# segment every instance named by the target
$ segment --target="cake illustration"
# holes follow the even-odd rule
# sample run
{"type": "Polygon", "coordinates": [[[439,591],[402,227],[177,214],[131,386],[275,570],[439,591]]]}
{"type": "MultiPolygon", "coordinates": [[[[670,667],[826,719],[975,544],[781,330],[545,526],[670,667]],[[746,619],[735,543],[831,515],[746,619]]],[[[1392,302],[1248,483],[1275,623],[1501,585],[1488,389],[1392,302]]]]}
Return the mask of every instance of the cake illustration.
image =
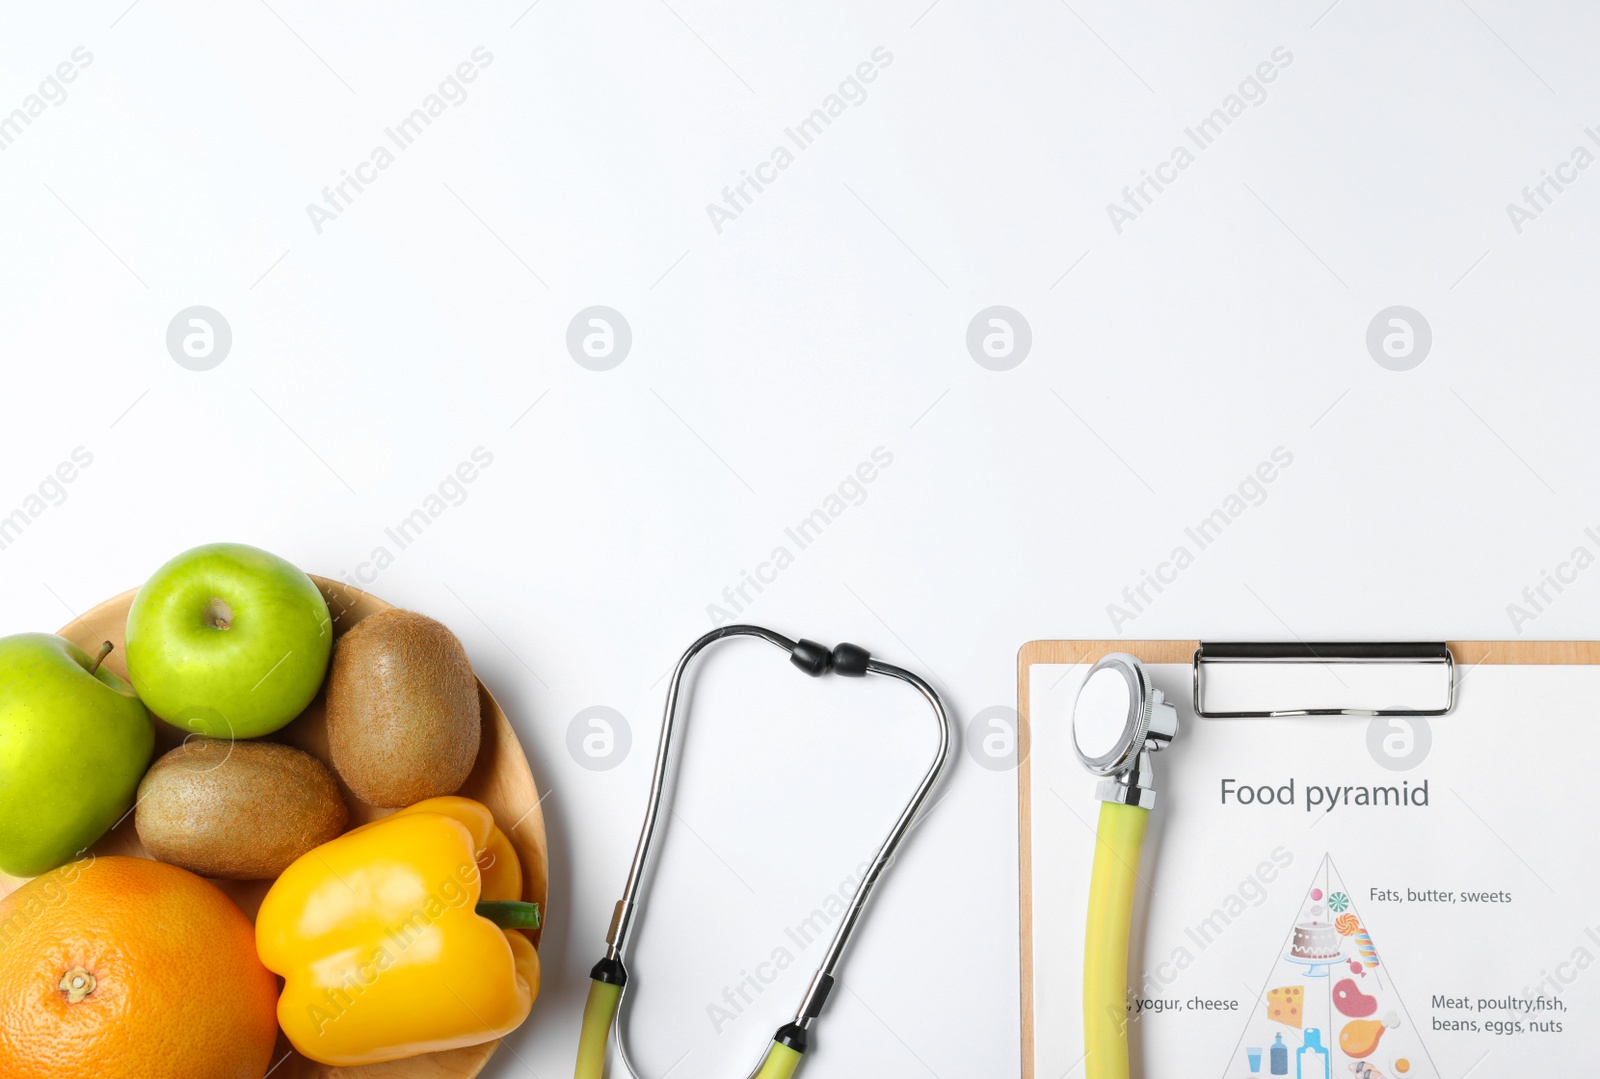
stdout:
{"type": "Polygon", "coordinates": [[[1300,922],[1295,925],[1290,955],[1298,959],[1312,961],[1329,961],[1339,958],[1341,951],[1341,944],[1338,932],[1332,924],[1313,920],[1306,922],[1300,922]]]}
{"type": "MultiPolygon", "coordinates": [[[[1388,975],[1388,961],[1401,956],[1380,953],[1357,901],[1368,889],[1349,890],[1329,857],[1324,856],[1298,897],[1277,895],[1284,905],[1259,942],[1274,951],[1274,961],[1250,1007],[1242,1007],[1244,1024],[1225,1068],[1195,1067],[1182,1069],[1184,1079],[1207,1074],[1236,1079],[1443,1079],[1422,1042],[1433,1025],[1425,1013],[1418,1023],[1388,975]]],[[[1586,1079],[1600,1079],[1600,1068],[1567,1070],[1586,1079]]],[[[1503,1073],[1521,1075],[1529,1069],[1512,1067],[1503,1073]]]]}

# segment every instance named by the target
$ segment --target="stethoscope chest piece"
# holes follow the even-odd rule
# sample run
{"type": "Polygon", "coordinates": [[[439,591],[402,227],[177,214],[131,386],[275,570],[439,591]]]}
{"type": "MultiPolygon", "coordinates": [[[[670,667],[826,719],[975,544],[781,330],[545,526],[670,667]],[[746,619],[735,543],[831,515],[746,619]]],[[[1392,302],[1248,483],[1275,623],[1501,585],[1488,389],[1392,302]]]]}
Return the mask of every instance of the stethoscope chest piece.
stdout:
{"type": "Polygon", "coordinates": [[[1088,770],[1107,779],[1097,787],[1097,796],[1102,800],[1150,808],[1155,800],[1151,754],[1165,748],[1177,734],[1179,722],[1175,707],[1164,702],[1163,692],[1153,686],[1138,659],[1124,653],[1112,653],[1099,660],[1090,670],[1078,692],[1072,719],[1073,744],[1077,757],[1088,770]]]}

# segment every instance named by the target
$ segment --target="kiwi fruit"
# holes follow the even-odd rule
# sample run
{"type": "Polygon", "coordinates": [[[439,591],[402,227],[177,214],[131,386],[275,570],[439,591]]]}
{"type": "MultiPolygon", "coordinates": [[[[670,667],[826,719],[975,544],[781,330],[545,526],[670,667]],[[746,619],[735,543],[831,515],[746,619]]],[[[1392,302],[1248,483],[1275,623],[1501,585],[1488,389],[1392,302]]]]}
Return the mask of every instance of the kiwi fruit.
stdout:
{"type": "Polygon", "coordinates": [[[472,771],[479,750],[481,717],[478,684],[460,641],[442,623],[415,612],[393,608],[364,618],[336,641],[326,697],[326,726],[332,765],[356,798],[376,807],[399,807],[457,791],[472,771]]]}
{"type": "Polygon", "coordinates": [[[196,737],[158,758],[139,785],[134,825],[146,850],[153,857],[207,877],[246,880],[275,878],[298,857],[343,833],[349,814],[333,776],[323,763],[306,752],[281,744],[196,737]]]}

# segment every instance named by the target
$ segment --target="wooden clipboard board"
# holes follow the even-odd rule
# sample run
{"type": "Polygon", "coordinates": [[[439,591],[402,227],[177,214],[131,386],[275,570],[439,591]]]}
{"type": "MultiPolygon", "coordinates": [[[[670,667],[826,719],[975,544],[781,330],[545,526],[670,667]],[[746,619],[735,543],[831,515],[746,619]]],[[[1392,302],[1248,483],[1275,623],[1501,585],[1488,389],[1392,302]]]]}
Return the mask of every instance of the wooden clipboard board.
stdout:
{"type": "MultiPolygon", "coordinates": [[[[1020,953],[1021,1057],[1023,1079],[1045,1079],[1035,1076],[1035,1045],[1032,822],[1029,707],[1031,696],[1030,671],[1037,664],[1078,664],[1093,661],[1110,652],[1125,652],[1148,664],[1186,664],[1192,662],[1200,640],[1037,640],[1024,643],[1018,654],[1018,744],[1020,953]]],[[[1600,641],[1449,641],[1448,646],[1460,668],[1469,669],[1480,664],[1525,665],[1600,665],[1600,641]]]]}

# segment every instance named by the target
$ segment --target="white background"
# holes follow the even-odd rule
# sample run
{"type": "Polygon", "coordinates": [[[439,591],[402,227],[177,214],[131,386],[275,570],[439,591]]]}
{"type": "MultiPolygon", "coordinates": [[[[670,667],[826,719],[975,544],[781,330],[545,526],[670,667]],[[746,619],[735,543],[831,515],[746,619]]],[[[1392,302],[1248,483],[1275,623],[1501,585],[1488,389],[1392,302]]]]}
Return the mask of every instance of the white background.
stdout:
{"type": "MultiPolygon", "coordinates": [[[[1598,168],[1589,168],[1518,235],[1505,210],[1600,123],[1593,10],[1478,0],[1421,4],[1138,5],[1080,2],[714,5],[692,0],[441,6],[116,2],[7,12],[0,37],[0,108],[18,107],[80,45],[94,60],[0,155],[6,251],[0,270],[6,361],[0,513],[10,513],[79,445],[94,463],[0,555],[3,630],[53,629],[195,543],[244,540],[447,621],[516,722],[543,788],[554,861],[545,993],[493,1074],[567,1074],[583,992],[632,848],[665,671],[722,597],[880,445],[894,461],[740,616],[829,641],[848,638],[930,674],[960,720],[1015,701],[1015,649],[1029,637],[1502,637],[1516,634],[1506,609],[1599,525],[1592,472],[1598,168]],[[479,45],[494,61],[419,139],[319,235],[305,211],[479,45]],[[881,45],[894,57],[867,91],[719,234],[705,209],[881,45]],[[1293,58],[1247,109],[1119,234],[1106,209],[1281,46],[1293,58]],[[1107,612],[1279,446],[1294,463],[1129,622],[1107,612]],[[479,445],[494,464],[376,579],[361,563],[479,445]],[[630,718],[635,751],[608,773],[580,768],[565,748],[569,720],[598,703],[630,718]],[[1013,371],[988,371],[967,353],[967,323],[992,304],[1016,308],[1031,326],[1033,348],[1013,371]],[[587,371],[566,353],[567,323],[597,303],[624,313],[634,344],[615,370],[587,371]],[[179,367],[164,344],[174,314],[199,303],[224,314],[234,346],[212,371],[179,367]],[[1420,367],[1392,372],[1368,355],[1367,324],[1391,304],[1421,311],[1434,339],[1420,367]]],[[[667,963],[677,925],[651,920],[641,947],[639,1052],[648,1073],[738,1074],[801,992],[806,966],[718,1037],[702,1007],[869,850],[925,752],[914,700],[883,730],[830,717],[808,741],[774,716],[743,749],[734,694],[805,713],[792,672],[730,655],[728,701],[705,724],[692,798],[684,827],[670,833],[659,901],[685,912],[683,964],[667,963]],[[748,770],[790,753],[812,796],[717,768],[718,748],[748,770]]],[[[889,876],[822,1024],[810,1075],[990,1076],[1018,1071],[1015,778],[961,753],[947,795],[889,876]]],[[[1539,637],[1588,636],[1596,586],[1583,575],[1521,631],[1539,637]]]]}

